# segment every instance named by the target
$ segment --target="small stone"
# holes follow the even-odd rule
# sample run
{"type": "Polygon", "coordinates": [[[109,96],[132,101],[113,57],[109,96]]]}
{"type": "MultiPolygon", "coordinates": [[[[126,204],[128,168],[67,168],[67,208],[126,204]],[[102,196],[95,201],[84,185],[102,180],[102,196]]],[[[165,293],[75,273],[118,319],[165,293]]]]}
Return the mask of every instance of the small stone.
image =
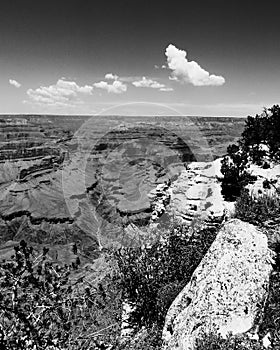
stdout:
{"type": "Polygon", "coordinates": [[[271,345],[271,343],[269,339],[270,339],[270,333],[265,334],[267,335],[262,339],[263,346],[266,348],[270,347],[271,345]]]}

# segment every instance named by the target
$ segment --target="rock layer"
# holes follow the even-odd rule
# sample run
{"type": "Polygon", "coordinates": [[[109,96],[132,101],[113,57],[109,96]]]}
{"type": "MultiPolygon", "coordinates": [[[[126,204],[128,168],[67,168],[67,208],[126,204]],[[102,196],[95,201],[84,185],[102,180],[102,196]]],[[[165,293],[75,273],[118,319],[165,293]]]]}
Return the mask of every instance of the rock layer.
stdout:
{"type": "Polygon", "coordinates": [[[263,304],[267,291],[270,272],[272,271],[273,253],[268,248],[266,236],[258,231],[253,225],[235,219],[226,223],[217,236],[214,242],[196,270],[188,284],[176,298],[168,312],[163,333],[164,344],[164,350],[193,350],[196,341],[202,333],[216,332],[224,336],[231,332],[235,334],[247,332],[252,328],[263,304]]]}

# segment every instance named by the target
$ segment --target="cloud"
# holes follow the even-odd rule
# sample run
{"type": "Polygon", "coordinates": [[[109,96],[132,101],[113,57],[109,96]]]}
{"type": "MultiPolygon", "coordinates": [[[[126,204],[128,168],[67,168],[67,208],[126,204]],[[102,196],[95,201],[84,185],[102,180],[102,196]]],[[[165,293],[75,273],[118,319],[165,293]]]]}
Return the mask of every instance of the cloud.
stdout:
{"type": "Polygon", "coordinates": [[[48,86],[42,86],[36,89],[28,89],[27,94],[32,102],[34,103],[52,106],[74,106],[83,102],[79,99],[79,94],[90,95],[92,94],[93,87],[88,85],[83,86],[79,86],[76,82],[59,79],[55,84],[48,86]]]}
{"type": "Polygon", "coordinates": [[[124,83],[130,83],[138,79],[141,79],[141,77],[137,76],[121,76],[121,77],[115,74],[111,73],[107,73],[105,76],[105,79],[108,80],[116,80],[120,81],[124,83]]]}
{"type": "Polygon", "coordinates": [[[164,64],[163,64],[160,66],[156,64],[154,66],[155,69],[167,69],[167,66],[164,64]]]}
{"type": "Polygon", "coordinates": [[[107,83],[109,82],[101,81],[93,84],[95,88],[97,88],[107,90],[108,93],[112,93],[119,94],[123,93],[127,91],[127,85],[118,80],[116,80],[111,84],[107,83]]]}
{"type": "Polygon", "coordinates": [[[151,88],[158,89],[165,88],[165,85],[151,79],[147,79],[147,78],[143,76],[141,80],[135,81],[131,83],[136,87],[143,88],[151,88]]]}
{"type": "Polygon", "coordinates": [[[108,80],[118,80],[119,77],[117,77],[119,76],[112,73],[108,73],[105,75],[105,79],[108,80]]]}
{"type": "Polygon", "coordinates": [[[170,79],[178,81],[185,83],[189,83],[195,86],[217,86],[224,85],[225,81],[224,77],[211,74],[201,67],[197,62],[193,61],[188,61],[186,51],[178,49],[174,45],[170,44],[166,49],[165,54],[167,58],[168,67],[172,72],[170,79]]]}
{"type": "Polygon", "coordinates": [[[133,85],[138,88],[149,88],[156,89],[160,91],[168,92],[173,91],[173,88],[169,87],[166,87],[165,84],[160,83],[154,80],[147,78],[143,76],[142,78],[137,78],[140,80],[134,81],[132,83],[133,85]]]}
{"type": "Polygon", "coordinates": [[[9,79],[9,83],[17,88],[20,88],[21,86],[21,84],[15,80],[11,79],[9,79]]]}
{"type": "Polygon", "coordinates": [[[159,91],[170,92],[174,90],[174,89],[170,87],[163,87],[159,89],[161,90],[159,91]]]}

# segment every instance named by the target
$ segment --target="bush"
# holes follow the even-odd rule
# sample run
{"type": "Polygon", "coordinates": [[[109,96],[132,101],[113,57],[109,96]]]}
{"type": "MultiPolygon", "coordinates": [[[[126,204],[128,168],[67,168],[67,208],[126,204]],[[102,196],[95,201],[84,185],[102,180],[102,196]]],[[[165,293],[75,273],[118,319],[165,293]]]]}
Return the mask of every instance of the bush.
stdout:
{"type": "Polygon", "coordinates": [[[268,220],[272,220],[280,216],[280,197],[276,194],[273,196],[266,195],[264,194],[256,196],[252,194],[250,194],[248,189],[244,189],[241,194],[240,198],[237,199],[235,206],[235,213],[236,217],[244,221],[257,225],[262,225],[268,220]]]}
{"type": "Polygon", "coordinates": [[[123,248],[116,254],[121,275],[123,293],[123,297],[135,306],[135,310],[132,314],[130,323],[139,329],[143,326],[150,329],[156,325],[160,330],[163,327],[166,314],[172,302],[189,280],[191,276],[212,243],[216,236],[216,229],[202,229],[198,232],[192,232],[187,227],[172,223],[170,228],[165,232],[161,236],[152,246],[148,246],[135,248],[123,248]]]}
{"type": "Polygon", "coordinates": [[[237,336],[233,336],[229,335],[226,339],[223,338],[219,335],[212,333],[208,334],[204,334],[201,339],[197,340],[195,350],[252,350],[265,350],[266,348],[262,346],[259,342],[254,340],[250,340],[246,335],[237,336]]]}
{"type": "MultiPolygon", "coordinates": [[[[259,333],[262,338],[269,332],[271,336],[272,349],[280,349],[280,278],[279,265],[277,271],[271,274],[270,279],[268,295],[264,309],[264,312],[262,317],[262,321],[259,328],[259,333]]],[[[279,253],[278,255],[278,261],[279,259],[279,253]]]]}
{"type": "Polygon", "coordinates": [[[118,313],[116,312],[118,300],[117,295],[112,287],[114,282],[111,277],[111,284],[101,283],[94,287],[90,287],[84,282],[79,282],[73,273],[73,267],[54,265],[48,258],[48,250],[44,248],[43,253],[38,255],[22,240],[19,247],[15,247],[15,254],[10,261],[1,261],[0,267],[0,348],[9,350],[16,349],[34,350],[45,349],[51,350],[76,349],[88,349],[91,344],[98,350],[98,339],[94,335],[103,334],[102,329],[118,321],[118,313]]]}
{"type": "Polygon", "coordinates": [[[149,329],[144,329],[138,333],[135,337],[135,338],[129,340],[123,344],[120,344],[115,350],[161,350],[162,348],[162,332],[155,326],[149,329]]]}

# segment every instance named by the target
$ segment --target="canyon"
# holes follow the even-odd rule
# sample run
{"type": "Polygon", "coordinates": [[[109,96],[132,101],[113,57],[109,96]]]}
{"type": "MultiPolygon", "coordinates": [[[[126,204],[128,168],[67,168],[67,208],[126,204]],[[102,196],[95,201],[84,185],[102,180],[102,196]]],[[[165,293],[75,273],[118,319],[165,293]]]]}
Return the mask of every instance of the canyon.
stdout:
{"type": "Polygon", "coordinates": [[[219,158],[226,153],[227,146],[239,138],[245,122],[244,118],[168,117],[138,117],[104,116],[85,117],[81,116],[30,116],[0,116],[0,245],[7,251],[22,238],[40,247],[43,244],[49,246],[54,257],[60,262],[68,262],[72,260],[70,248],[72,242],[77,243],[81,256],[82,264],[86,264],[93,256],[99,256],[102,249],[112,246],[132,246],[145,239],[146,226],[159,220],[163,212],[174,213],[188,223],[197,215],[204,214],[208,221],[219,221],[224,211],[218,183],[219,171],[219,158]],[[160,187],[169,191],[169,195],[163,195],[160,187]]]}

